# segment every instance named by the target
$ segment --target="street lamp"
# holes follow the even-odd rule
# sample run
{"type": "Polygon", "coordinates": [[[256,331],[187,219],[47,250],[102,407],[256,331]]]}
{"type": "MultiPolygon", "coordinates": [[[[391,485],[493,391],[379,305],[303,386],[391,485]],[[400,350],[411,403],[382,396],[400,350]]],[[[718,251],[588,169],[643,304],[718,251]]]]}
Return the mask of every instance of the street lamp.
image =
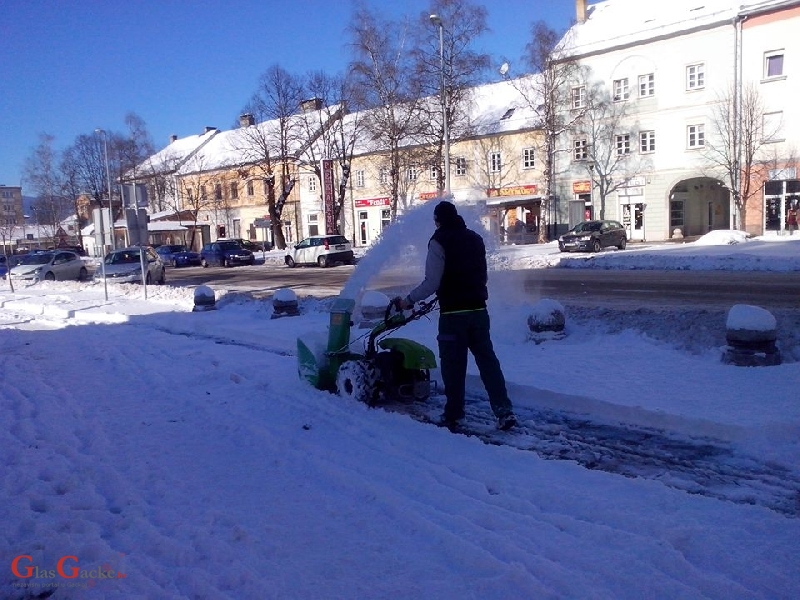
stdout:
{"type": "Polygon", "coordinates": [[[108,203],[109,213],[111,245],[111,250],[115,249],[114,223],[112,202],[111,195],[110,171],[109,166],[107,144],[107,134],[105,130],[98,128],[94,133],[102,134],[104,143],[104,154],[107,183],[108,203]]]}
{"type": "Polygon", "coordinates": [[[429,18],[432,24],[439,27],[440,70],[441,74],[441,82],[440,86],[443,124],[444,144],[445,193],[449,196],[451,192],[450,181],[450,149],[449,130],[447,114],[445,79],[444,52],[443,27],[443,22],[440,16],[436,14],[431,14],[429,18]]]}

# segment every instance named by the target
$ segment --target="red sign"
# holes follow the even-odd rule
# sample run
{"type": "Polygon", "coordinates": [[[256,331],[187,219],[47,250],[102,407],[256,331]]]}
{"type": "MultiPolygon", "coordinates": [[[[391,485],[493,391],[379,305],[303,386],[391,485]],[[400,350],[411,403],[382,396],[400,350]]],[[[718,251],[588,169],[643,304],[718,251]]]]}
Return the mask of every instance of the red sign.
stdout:
{"type": "Polygon", "coordinates": [[[423,192],[418,195],[419,200],[428,200],[433,199],[439,197],[440,192],[436,191],[437,192],[423,192]]]}
{"type": "Polygon", "coordinates": [[[323,159],[321,164],[323,195],[323,203],[325,215],[325,222],[326,234],[331,234],[336,233],[335,212],[334,206],[335,200],[333,169],[333,161],[329,159],[323,159]]]}
{"type": "Polygon", "coordinates": [[[512,196],[535,195],[537,192],[537,185],[522,185],[520,186],[511,186],[500,188],[491,188],[487,189],[487,197],[501,197],[512,196]]]}
{"type": "Polygon", "coordinates": [[[359,199],[355,200],[355,207],[371,207],[386,206],[390,206],[390,197],[378,197],[380,198],[359,199]]]}

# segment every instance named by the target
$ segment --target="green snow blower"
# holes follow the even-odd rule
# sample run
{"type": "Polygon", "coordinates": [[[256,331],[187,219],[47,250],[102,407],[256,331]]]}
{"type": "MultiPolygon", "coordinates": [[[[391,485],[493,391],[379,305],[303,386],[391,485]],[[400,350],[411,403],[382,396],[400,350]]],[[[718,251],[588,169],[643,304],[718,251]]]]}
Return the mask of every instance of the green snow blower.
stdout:
{"type": "Polygon", "coordinates": [[[387,306],[383,320],[371,329],[368,334],[351,342],[350,338],[352,323],[351,318],[355,303],[353,299],[337,298],[331,310],[327,341],[318,333],[297,337],[298,375],[318,389],[330,391],[373,406],[381,402],[426,400],[436,383],[430,379],[430,369],[436,368],[435,354],[426,346],[405,338],[386,337],[388,333],[431,312],[435,308],[436,300],[420,303],[406,316],[394,300],[387,306]],[[363,350],[352,349],[366,337],[363,350]]]}

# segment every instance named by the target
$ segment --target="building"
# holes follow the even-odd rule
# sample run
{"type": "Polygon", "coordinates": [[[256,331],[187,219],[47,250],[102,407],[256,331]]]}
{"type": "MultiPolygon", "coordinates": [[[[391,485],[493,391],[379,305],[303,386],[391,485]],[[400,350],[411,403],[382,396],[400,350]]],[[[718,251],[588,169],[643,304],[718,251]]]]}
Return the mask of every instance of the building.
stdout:
{"type": "Polygon", "coordinates": [[[22,199],[22,187],[0,185],[0,225],[5,226],[20,226],[24,225],[24,215],[22,199]]]}
{"type": "MultiPolygon", "coordinates": [[[[798,73],[787,72],[792,60],[784,61],[784,56],[797,56],[798,45],[791,34],[800,23],[800,1],[770,0],[743,5],[733,0],[676,0],[666,3],[614,0],[588,5],[586,0],[576,0],[577,22],[562,40],[563,60],[578,61],[586,78],[573,84],[571,110],[584,111],[583,128],[575,128],[565,139],[558,194],[580,207],[590,206],[592,214],[622,221],[631,240],[656,240],[701,235],[713,229],[742,228],[751,233],[782,232],[786,204],[798,193],[793,143],[798,138],[798,109],[792,101],[798,91],[798,73]],[[601,92],[608,99],[601,112],[590,100],[601,92]]],[[[578,219],[582,211],[570,211],[569,222],[578,219]]]]}

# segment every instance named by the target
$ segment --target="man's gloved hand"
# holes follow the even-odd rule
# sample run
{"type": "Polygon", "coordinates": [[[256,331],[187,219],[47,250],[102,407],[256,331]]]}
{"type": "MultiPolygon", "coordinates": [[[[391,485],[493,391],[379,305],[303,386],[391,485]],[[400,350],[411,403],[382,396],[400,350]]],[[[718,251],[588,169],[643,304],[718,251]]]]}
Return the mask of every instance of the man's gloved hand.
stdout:
{"type": "Polygon", "coordinates": [[[392,300],[392,304],[400,310],[407,310],[413,308],[413,303],[409,302],[408,297],[395,296],[392,300]]]}

